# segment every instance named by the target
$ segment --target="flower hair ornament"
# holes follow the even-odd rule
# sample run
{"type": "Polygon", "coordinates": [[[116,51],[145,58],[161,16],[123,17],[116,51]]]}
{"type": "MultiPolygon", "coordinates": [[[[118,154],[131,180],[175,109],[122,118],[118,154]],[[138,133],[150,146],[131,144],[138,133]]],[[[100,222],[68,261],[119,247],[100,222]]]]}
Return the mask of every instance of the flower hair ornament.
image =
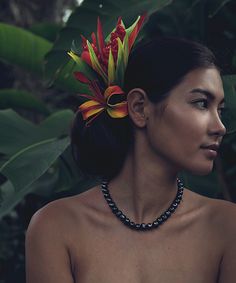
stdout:
{"type": "Polygon", "coordinates": [[[69,51],[68,53],[76,63],[79,71],[74,72],[74,76],[79,82],[88,85],[88,93],[79,95],[88,99],[88,100],[80,105],[78,111],[82,113],[83,120],[86,120],[86,126],[90,126],[91,122],[100,114],[105,111],[113,118],[122,118],[128,115],[127,102],[125,99],[125,94],[121,87],[123,87],[124,75],[128,61],[128,57],[146,17],[147,16],[143,15],[138,17],[136,21],[128,28],[126,28],[120,16],[114,30],[104,39],[104,37],[101,23],[99,17],[97,21],[97,37],[94,32],[91,35],[92,42],[91,43],[82,35],[82,52],[80,56],[73,43],[70,53],[69,51]],[[121,102],[116,103],[112,103],[110,99],[114,96],[119,97],[121,102]]]}

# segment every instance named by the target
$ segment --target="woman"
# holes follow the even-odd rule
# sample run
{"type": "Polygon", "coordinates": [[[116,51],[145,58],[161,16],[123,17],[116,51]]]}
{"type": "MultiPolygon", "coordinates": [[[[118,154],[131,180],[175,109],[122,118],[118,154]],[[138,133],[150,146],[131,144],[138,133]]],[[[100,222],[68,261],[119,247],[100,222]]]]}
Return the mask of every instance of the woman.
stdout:
{"type": "Polygon", "coordinates": [[[81,112],[77,114],[72,130],[72,145],[76,156],[85,172],[97,174],[106,178],[101,190],[100,184],[79,195],[52,202],[35,214],[28,229],[26,241],[27,283],[70,283],[74,282],[85,283],[127,282],[132,283],[176,282],[183,283],[231,283],[235,281],[236,273],[236,226],[233,219],[236,215],[235,205],[225,201],[211,199],[197,194],[186,188],[182,189],[181,184],[176,180],[179,171],[186,170],[198,175],[204,175],[211,172],[218,148],[225,133],[225,128],[221,121],[221,111],[224,106],[224,93],[220,76],[213,54],[206,47],[190,41],[173,38],[159,38],[138,45],[131,54],[125,75],[124,89],[127,96],[128,116],[116,120],[103,111],[86,127],[81,112]]]}

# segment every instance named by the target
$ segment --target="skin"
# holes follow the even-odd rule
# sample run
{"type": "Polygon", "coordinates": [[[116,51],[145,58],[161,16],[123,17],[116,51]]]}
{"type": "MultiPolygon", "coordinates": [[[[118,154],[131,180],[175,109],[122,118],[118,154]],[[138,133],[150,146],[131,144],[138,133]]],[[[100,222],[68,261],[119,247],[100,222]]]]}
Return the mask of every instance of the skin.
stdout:
{"type": "MultiPolygon", "coordinates": [[[[66,198],[52,202],[37,212],[32,219],[26,235],[26,251],[27,283],[69,283],[76,282],[83,283],[112,282],[149,283],[163,282],[196,283],[233,283],[236,276],[236,247],[235,243],[236,229],[234,222],[236,215],[236,205],[226,201],[210,199],[192,192],[186,188],[184,192],[183,200],[173,215],[158,229],[142,233],[128,229],[110,211],[98,187],[94,187],[88,191],[77,196],[66,198]]],[[[127,157],[121,171],[109,184],[109,190],[118,207],[133,221],[141,223],[151,222],[169,206],[176,194],[176,178],[179,171],[184,169],[203,176],[211,172],[214,160],[202,146],[220,142],[226,130],[220,119],[220,111],[224,94],[221,79],[217,69],[197,69],[188,73],[183,81],[171,91],[169,97],[163,103],[155,105],[149,101],[145,92],[140,89],[134,89],[128,95],[128,109],[135,128],[135,140],[134,147],[127,157]],[[201,89],[212,93],[214,99],[208,99],[205,94],[197,92],[191,93],[194,89],[201,89]]]]}

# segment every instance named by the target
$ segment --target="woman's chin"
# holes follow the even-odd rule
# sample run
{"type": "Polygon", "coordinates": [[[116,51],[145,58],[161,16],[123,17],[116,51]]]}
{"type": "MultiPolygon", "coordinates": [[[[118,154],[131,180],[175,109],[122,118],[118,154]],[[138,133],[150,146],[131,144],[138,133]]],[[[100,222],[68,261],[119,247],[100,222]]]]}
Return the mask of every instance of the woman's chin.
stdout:
{"type": "Polygon", "coordinates": [[[196,166],[196,165],[191,168],[188,168],[188,170],[191,174],[196,175],[203,176],[207,175],[211,173],[213,169],[213,162],[207,164],[196,166]]]}

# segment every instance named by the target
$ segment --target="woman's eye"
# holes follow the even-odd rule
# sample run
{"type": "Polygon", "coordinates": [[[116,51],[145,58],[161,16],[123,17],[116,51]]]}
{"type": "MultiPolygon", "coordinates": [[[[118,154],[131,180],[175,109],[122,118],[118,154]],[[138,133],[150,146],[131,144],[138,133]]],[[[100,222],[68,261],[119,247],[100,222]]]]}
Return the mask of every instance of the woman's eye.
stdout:
{"type": "Polygon", "coordinates": [[[201,100],[199,100],[194,102],[194,104],[198,106],[199,108],[203,109],[208,108],[208,101],[205,99],[201,100]]]}

